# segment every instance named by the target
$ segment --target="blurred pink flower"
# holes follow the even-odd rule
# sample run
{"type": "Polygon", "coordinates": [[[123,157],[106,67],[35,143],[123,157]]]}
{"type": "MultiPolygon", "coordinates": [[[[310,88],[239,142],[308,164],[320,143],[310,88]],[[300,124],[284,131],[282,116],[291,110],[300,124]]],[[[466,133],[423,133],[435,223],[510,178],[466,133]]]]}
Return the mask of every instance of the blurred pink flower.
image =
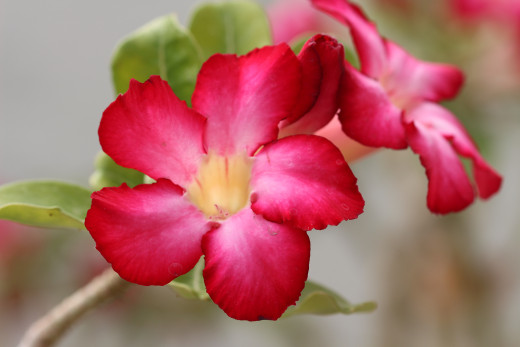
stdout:
{"type": "Polygon", "coordinates": [[[506,25],[510,25],[517,26],[520,18],[520,2],[517,0],[447,0],[450,8],[455,15],[464,20],[482,21],[487,20],[496,21],[506,25]]]}
{"type": "Polygon", "coordinates": [[[480,155],[476,147],[463,127],[449,111],[438,104],[437,102],[454,97],[458,92],[463,82],[463,75],[457,68],[449,65],[425,62],[418,60],[394,43],[380,36],[374,24],[367,19],[359,7],[345,0],[312,0],[314,5],[350,28],[352,38],[360,59],[361,67],[359,71],[346,62],[339,99],[340,115],[343,131],[352,138],[367,146],[401,149],[409,147],[419,155],[429,180],[427,203],[431,211],[437,213],[455,212],[463,209],[473,202],[476,193],[482,198],[487,198],[497,192],[501,184],[501,178],[480,155]],[[476,186],[476,192],[460,160],[459,155],[472,159],[476,186]]]}
{"type": "Polygon", "coordinates": [[[315,9],[308,0],[281,0],[273,3],[268,9],[268,14],[270,21],[274,43],[290,42],[296,39],[304,38],[305,36],[309,37],[317,33],[328,33],[336,31],[338,27],[336,24],[329,20],[329,18],[315,9]]]}

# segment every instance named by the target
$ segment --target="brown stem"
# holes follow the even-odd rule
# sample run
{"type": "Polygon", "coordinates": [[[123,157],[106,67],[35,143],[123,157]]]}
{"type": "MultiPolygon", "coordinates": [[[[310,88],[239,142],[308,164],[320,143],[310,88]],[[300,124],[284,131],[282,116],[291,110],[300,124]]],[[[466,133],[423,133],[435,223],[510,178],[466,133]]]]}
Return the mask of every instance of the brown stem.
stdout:
{"type": "Polygon", "coordinates": [[[122,279],[110,268],[105,271],[83,287],[64,300],[44,316],[30,326],[23,337],[18,347],[46,347],[51,346],[78,320],[91,309],[101,304],[108,299],[113,298],[120,294],[130,283],[122,279]]]}

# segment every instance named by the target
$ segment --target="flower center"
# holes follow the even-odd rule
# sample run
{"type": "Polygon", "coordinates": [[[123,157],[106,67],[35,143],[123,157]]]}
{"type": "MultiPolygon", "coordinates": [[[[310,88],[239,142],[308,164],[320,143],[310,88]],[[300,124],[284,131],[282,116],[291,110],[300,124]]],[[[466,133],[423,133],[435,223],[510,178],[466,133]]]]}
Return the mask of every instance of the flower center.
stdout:
{"type": "Polygon", "coordinates": [[[245,207],[248,202],[250,191],[249,185],[250,181],[252,165],[252,160],[246,155],[237,155],[229,157],[225,157],[209,153],[204,159],[193,182],[187,187],[187,196],[205,215],[212,219],[224,219],[232,215],[245,207]]]}

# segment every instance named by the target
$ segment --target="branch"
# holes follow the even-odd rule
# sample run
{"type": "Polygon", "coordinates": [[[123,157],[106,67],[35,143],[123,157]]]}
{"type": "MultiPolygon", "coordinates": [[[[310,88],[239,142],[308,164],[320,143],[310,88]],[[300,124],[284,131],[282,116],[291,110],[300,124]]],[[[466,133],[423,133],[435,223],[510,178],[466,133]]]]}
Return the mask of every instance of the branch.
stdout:
{"type": "Polygon", "coordinates": [[[74,293],[63,301],[44,316],[30,326],[23,337],[18,347],[46,347],[51,346],[78,320],[91,309],[101,304],[108,299],[114,298],[130,285],[130,283],[122,279],[111,268],[106,270],[100,275],[96,277],[85,286],[74,293]]]}

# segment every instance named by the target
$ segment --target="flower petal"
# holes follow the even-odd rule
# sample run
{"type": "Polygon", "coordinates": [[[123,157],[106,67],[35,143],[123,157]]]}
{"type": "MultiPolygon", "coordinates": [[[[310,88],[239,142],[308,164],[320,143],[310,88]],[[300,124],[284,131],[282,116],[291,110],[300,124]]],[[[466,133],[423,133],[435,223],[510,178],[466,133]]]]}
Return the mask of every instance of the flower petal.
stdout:
{"type": "Polygon", "coordinates": [[[390,95],[401,104],[405,106],[411,104],[416,100],[440,101],[452,98],[458,93],[464,81],[464,77],[461,71],[457,68],[451,65],[426,62],[417,59],[409,54],[399,46],[390,41],[385,41],[388,57],[388,64],[386,74],[382,77],[385,88],[390,95]]]}
{"type": "Polygon", "coordinates": [[[402,123],[402,110],[394,105],[383,88],[380,83],[362,74],[346,62],[346,68],[340,89],[339,97],[340,111],[339,118],[342,123],[343,130],[348,136],[366,146],[379,147],[386,147],[396,149],[406,148],[407,146],[404,127],[402,123]]]}
{"type": "Polygon", "coordinates": [[[460,211],[473,202],[474,198],[474,193],[473,188],[461,162],[447,139],[439,133],[428,128],[425,124],[418,122],[413,122],[407,125],[407,133],[411,149],[420,156],[421,163],[425,167],[427,176],[429,181],[428,186],[427,203],[428,207],[432,212],[443,214],[460,211]]]}
{"type": "Polygon", "coordinates": [[[249,154],[253,154],[260,146],[275,139],[278,134],[278,123],[290,114],[299,94],[301,86],[301,77],[300,64],[294,54],[286,44],[281,44],[277,46],[269,46],[255,50],[244,56],[225,55],[217,54],[213,56],[203,65],[198,77],[196,87],[192,99],[193,108],[208,118],[206,138],[207,148],[214,151],[220,155],[227,155],[245,151],[249,154]]]}
{"type": "Polygon", "coordinates": [[[473,142],[470,136],[456,118],[446,109],[434,103],[423,103],[405,116],[408,122],[421,123],[425,125],[431,132],[435,131],[442,135],[446,140],[450,142],[456,152],[461,155],[472,160],[475,181],[478,191],[480,197],[486,199],[498,191],[501,185],[502,178],[484,159],[473,142]]]}
{"type": "Polygon", "coordinates": [[[220,227],[209,232],[203,237],[202,246],[206,264],[203,273],[207,291],[213,301],[232,318],[253,321],[266,319],[275,320],[291,305],[297,301],[304,286],[308,272],[310,253],[310,242],[306,232],[284,225],[270,222],[255,214],[249,209],[244,209],[224,222],[220,227]]]}
{"type": "Polygon", "coordinates": [[[345,160],[350,163],[363,157],[377,150],[377,148],[365,146],[347,136],[342,130],[340,121],[337,119],[333,119],[330,123],[315,133],[315,135],[323,137],[332,142],[341,152],[345,160]]]}
{"type": "Polygon", "coordinates": [[[403,109],[418,100],[439,101],[454,97],[458,92],[463,82],[463,73],[457,68],[450,65],[425,62],[419,60],[410,55],[399,46],[392,42],[380,36],[375,25],[365,16],[360,8],[346,0],[312,0],[313,4],[323,11],[327,12],[350,28],[354,44],[359,55],[363,74],[381,81],[394,102],[403,109]]]}
{"type": "Polygon", "coordinates": [[[204,117],[189,109],[184,102],[179,100],[172,91],[167,82],[163,81],[157,76],[152,76],[148,81],[141,83],[135,80],[131,80],[129,90],[119,97],[104,111],[99,130],[100,143],[104,151],[120,165],[140,171],[155,179],[160,178],[168,178],[180,185],[185,187],[197,171],[200,158],[204,154],[203,141],[203,134],[205,123],[204,117]]]}
{"type": "MultiPolygon", "coordinates": [[[[322,35],[316,35],[308,41],[301,52],[314,51],[318,60],[317,62],[310,62],[302,66],[304,76],[309,75],[308,70],[312,70],[315,65],[321,66],[322,74],[321,83],[319,83],[319,94],[313,106],[303,116],[293,123],[283,128],[281,133],[284,137],[290,134],[311,134],[325,126],[336,114],[339,106],[337,100],[340,82],[342,76],[344,72],[344,51],[343,46],[334,39],[328,36],[322,35]]],[[[303,96],[298,100],[306,100],[303,96]]]]}
{"type": "Polygon", "coordinates": [[[298,97],[298,101],[293,108],[290,116],[283,120],[279,127],[282,128],[286,125],[292,123],[301,117],[312,108],[318,98],[325,67],[321,64],[320,55],[317,49],[315,38],[320,35],[316,35],[316,36],[308,40],[305,44],[297,57],[300,63],[302,74],[302,87],[298,97]]]}
{"type": "Polygon", "coordinates": [[[350,3],[346,0],[311,0],[314,6],[323,11],[328,13],[337,20],[350,28],[352,38],[360,59],[361,67],[361,71],[366,75],[373,78],[379,78],[384,71],[387,63],[386,51],[383,40],[379,34],[374,23],[370,22],[358,6],[350,3]]]}
{"type": "Polygon", "coordinates": [[[120,276],[128,281],[143,285],[165,285],[175,278],[189,271],[196,263],[202,254],[201,247],[202,235],[210,229],[210,225],[200,211],[184,198],[182,189],[166,179],[159,179],[156,183],[149,185],[140,185],[132,189],[124,184],[120,187],[106,188],[92,194],[92,206],[87,215],[85,224],[95,241],[98,250],[120,276]]]}
{"type": "Polygon", "coordinates": [[[344,220],[357,218],[363,211],[364,201],[358,190],[355,177],[347,164],[344,160],[340,151],[326,139],[317,136],[307,135],[297,135],[285,138],[267,145],[258,154],[253,165],[251,183],[252,190],[251,207],[254,212],[262,215],[268,220],[279,223],[288,223],[303,230],[318,229],[323,229],[329,225],[336,225],[344,220]]]}
{"type": "Polygon", "coordinates": [[[315,9],[311,7],[307,0],[280,0],[271,4],[268,9],[268,14],[270,21],[274,43],[290,42],[294,39],[299,37],[304,34],[323,31],[324,23],[315,9]]]}

